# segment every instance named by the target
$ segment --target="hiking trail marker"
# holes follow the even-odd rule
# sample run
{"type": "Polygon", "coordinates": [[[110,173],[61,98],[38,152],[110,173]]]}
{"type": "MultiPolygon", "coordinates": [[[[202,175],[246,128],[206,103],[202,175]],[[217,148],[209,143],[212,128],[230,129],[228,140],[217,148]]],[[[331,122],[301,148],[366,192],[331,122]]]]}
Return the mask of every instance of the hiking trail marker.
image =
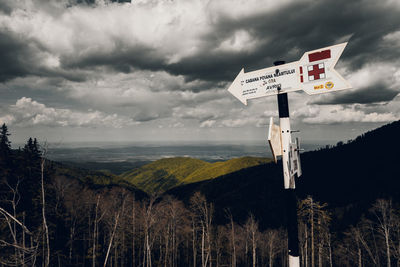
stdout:
{"type": "Polygon", "coordinates": [[[275,66],[245,73],[243,68],[228,89],[230,93],[240,100],[243,104],[247,105],[247,100],[266,96],[277,95],[280,125],[274,125],[272,116],[269,123],[268,140],[275,163],[277,162],[277,157],[282,156],[285,196],[287,219],[289,267],[298,267],[300,266],[297,218],[297,198],[295,192],[295,178],[300,177],[302,173],[300,161],[300,147],[298,137],[294,143],[291,138],[288,97],[286,93],[301,90],[310,95],[330,92],[352,88],[350,85],[334,68],[347,43],[343,43],[303,53],[301,60],[285,64],[281,61],[274,62],[275,66]]]}
{"type": "Polygon", "coordinates": [[[302,90],[311,95],[324,93],[352,88],[349,84],[334,68],[347,43],[339,44],[307,52],[303,55],[299,61],[271,67],[245,73],[243,68],[227,90],[244,104],[247,105],[247,100],[267,96],[295,91],[302,90]]]}
{"type": "Polygon", "coordinates": [[[292,142],[288,106],[287,93],[302,90],[311,95],[332,92],[351,88],[351,86],[334,68],[348,42],[318,49],[304,53],[300,60],[286,64],[282,61],[276,62],[275,66],[245,73],[243,68],[228,89],[230,93],[240,100],[243,104],[247,105],[247,100],[262,97],[276,95],[278,96],[278,103],[280,122],[279,126],[273,124],[273,117],[270,121],[270,127],[268,133],[268,140],[273,156],[275,162],[277,162],[277,156],[282,156],[284,175],[284,185],[285,189],[295,189],[294,176],[299,177],[301,174],[299,141],[292,142]]]}

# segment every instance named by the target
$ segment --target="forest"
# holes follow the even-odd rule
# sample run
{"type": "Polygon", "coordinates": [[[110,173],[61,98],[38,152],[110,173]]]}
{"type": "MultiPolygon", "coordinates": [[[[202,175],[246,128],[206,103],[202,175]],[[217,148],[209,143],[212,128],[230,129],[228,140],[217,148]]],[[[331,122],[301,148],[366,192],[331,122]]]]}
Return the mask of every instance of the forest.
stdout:
{"type": "MultiPolygon", "coordinates": [[[[274,214],[265,214],[262,219],[256,211],[242,203],[247,213],[239,217],[234,205],[221,206],[203,189],[196,190],[196,182],[183,198],[177,191],[149,195],[131,185],[120,183],[104,183],[104,174],[74,170],[46,158],[47,148],[45,144],[40,145],[35,138],[30,138],[23,148],[11,149],[7,126],[3,124],[0,134],[0,266],[144,266],[180,266],[207,267],[238,266],[287,266],[287,239],[284,221],[275,225],[261,222],[272,218],[274,214]]],[[[322,198],[300,189],[298,203],[298,220],[301,260],[301,266],[400,266],[400,211],[398,198],[383,194],[367,202],[368,206],[351,220],[345,218],[344,214],[355,207],[357,203],[341,203],[322,198]],[[338,220],[345,220],[339,227],[338,220]]],[[[323,149],[320,153],[328,154],[340,150],[344,147],[358,144],[363,140],[359,139],[347,144],[340,143],[335,147],[323,149]]],[[[254,167],[238,172],[243,176],[261,168],[254,167]]],[[[216,179],[208,184],[214,185],[222,180],[216,179]]],[[[218,187],[219,194],[224,195],[223,188],[218,187]]],[[[304,159],[311,158],[309,153],[304,159]]]]}

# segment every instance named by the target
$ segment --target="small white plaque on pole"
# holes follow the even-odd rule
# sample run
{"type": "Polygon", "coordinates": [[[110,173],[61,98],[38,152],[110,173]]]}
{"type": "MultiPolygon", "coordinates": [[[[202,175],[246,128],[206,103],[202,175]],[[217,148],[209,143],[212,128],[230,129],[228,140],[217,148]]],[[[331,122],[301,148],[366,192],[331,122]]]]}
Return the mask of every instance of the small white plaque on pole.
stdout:
{"type": "Polygon", "coordinates": [[[300,151],[298,138],[296,138],[296,142],[290,144],[289,160],[290,162],[290,175],[293,176],[297,173],[297,177],[300,177],[302,173],[300,159],[300,151]]]}
{"type": "Polygon", "coordinates": [[[298,164],[298,168],[297,173],[299,178],[302,174],[301,164],[300,155],[300,143],[299,138],[294,139],[297,141],[295,141],[296,147],[296,157],[298,164]]]}
{"type": "Polygon", "coordinates": [[[273,156],[275,163],[277,163],[277,156],[281,156],[282,154],[281,134],[281,128],[273,123],[273,119],[271,116],[270,121],[270,122],[268,134],[268,140],[273,156]]]}

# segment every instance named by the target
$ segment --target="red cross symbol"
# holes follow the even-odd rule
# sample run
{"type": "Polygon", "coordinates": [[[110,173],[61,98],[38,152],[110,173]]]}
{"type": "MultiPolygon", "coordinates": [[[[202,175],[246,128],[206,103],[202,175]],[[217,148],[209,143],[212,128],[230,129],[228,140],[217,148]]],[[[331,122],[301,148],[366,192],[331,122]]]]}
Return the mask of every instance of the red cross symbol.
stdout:
{"type": "Polygon", "coordinates": [[[317,64],[309,66],[308,67],[308,77],[309,81],[312,81],[325,78],[325,72],[324,63],[319,63],[321,64],[317,64]]]}

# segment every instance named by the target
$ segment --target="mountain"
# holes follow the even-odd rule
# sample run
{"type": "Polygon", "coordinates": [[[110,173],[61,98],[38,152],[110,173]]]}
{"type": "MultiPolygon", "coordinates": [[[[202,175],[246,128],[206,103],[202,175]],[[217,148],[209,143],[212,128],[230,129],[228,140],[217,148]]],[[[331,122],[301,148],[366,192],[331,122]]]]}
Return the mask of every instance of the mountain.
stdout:
{"type": "MultiPolygon", "coordinates": [[[[319,201],[326,203],[337,220],[333,220],[333,227],[342,228],[349,224],[356,222],[377,198],[390,198],[400,203],[400,182],[398,172],[398,154],[400,150],[400,143],[396,141],[400,133],[400,120],[366,133],[346,143],[340,142],[335,146],[301,154],[303,174],[296,182],[298,198],[304,198],[308,195],[319,201]]],[[[271,163],[241,170],[210,180],[184,185],[171,189],[165,193],[187,202],[195,191],[199,191],[205,195],[208,201],[214,203],[216,220],[220,223],[226,223],[226,210],[230,210],[237,221],[243,222],[249,213],[253,213],[260,221],[260,227],[277,227],[283,224],[285,220],[283,190],[282,165],[279,161],[278,164],[271,163]]]]}
{"type": "Polygon", "coordinates": [[[71,166],[73,165],[49,161],[51,172],[50,176],[52,180],[58,179],[61,183],[67,184],[71,181],[77,181],[81,184],[87,186],[93,190],[101,190],[107,188],[118,187],[122,187],[127,189],[135,194],[136,199],[142,199],[148,197],[147,193],[144,192],[133,185],[123,180],[119,179],[119,177],[111,173],[107,173],[98,171],[92,171],[77,167],[71,166]]]}
{"type": "Polygon", "coordinates": [[[270,162],[271,160],[266,158],[248,157],[237,158],[222,162],[211,163],[196,159],[185,157],[179,157],[175,158],[169,158],[158,160],[140,167],[128,172],[119,175],[120,179],[128,182],[149,193],[159,192],[163,192],[169,189],[177,186],[211,179],[246,168],[270,162]]]}
{"type": "Polygon", "coordinates": [[[304,153],[302,157],[304,176],[298,183],[298,190],[301,197],[310,194],[325,202],[335,206],[342,206],[351,203],[356,203],[360,201],[373,201],[377,198],[389,198],[400,199],[400,182],[398,172],[400,144],[397,140],[400,133],[400,120],[366,133],[346,143],[339,142],[336,146],[319,150],[314,152],[304,153]]]}
{"type": "Polygon", "coordinates": [[[95,171],[100,171],[106,173],[112,173],[118,175],[119,175],[128,171],[131,171],[132,169],[140,167],[151,162],[152,161],[137,161],[129,162],[131,161],[111,162],[101,162],[89,161],[85,161],[79,160],[81,161],[60,161],[63,163],[68,166],[81,168],[82,169],[90,170],[95,171]]]}

